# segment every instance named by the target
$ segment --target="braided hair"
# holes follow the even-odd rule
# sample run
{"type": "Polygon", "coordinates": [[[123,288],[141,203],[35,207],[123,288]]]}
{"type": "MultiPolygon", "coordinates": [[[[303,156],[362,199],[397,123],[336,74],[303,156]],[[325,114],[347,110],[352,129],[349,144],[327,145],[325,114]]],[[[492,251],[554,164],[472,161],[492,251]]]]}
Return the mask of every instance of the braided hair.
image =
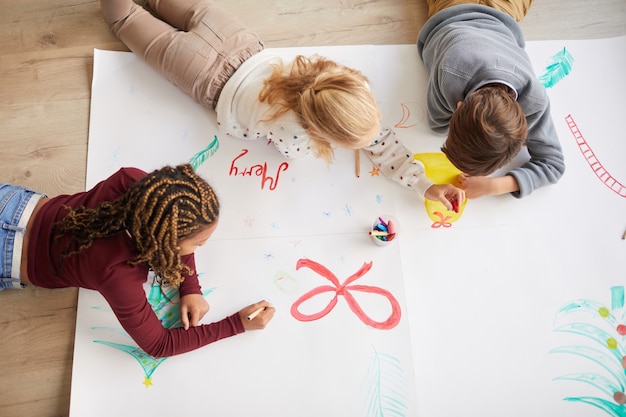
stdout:
{"type": "Polygon", "coordinates": [[[70,235],[72,239],[61,257],[68,257],[90,247],[95,239],[107,237],[126,231],[132,238],[138,254],[128,261],[129,265],[145,262],[164,283],[177,288],[184,279],[184,272],[193,273],[190,269],[181,263],[179,241],[188,238],[205,227],[214,223],[219,215],[219,201],[214,191],[208,183],[194,172],[190,164],[185,164],[174,167],[167,166],[152,172],[132,185],[124,195],[113,201],[105,201],[93,208],[80,207],[70,208],[68,214],[55,225],[55,236],[70,235]]]}

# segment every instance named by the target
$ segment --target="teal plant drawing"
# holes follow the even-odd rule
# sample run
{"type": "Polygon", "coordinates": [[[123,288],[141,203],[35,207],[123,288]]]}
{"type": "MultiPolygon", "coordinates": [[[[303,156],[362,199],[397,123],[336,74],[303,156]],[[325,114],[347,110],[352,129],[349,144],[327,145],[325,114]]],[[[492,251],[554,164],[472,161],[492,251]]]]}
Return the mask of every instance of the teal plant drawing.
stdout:
{"type": "Polygon", "coordinates": [[[168,358],[156,358],[151,356],[144,352],[141,348],[134,346],[121,344],[100,340],[94,340],[95,343],[99,343],[117,349],[130,355],[135,358],[142,368],[145,375],[143,383],[147,389],[152,385],[152,375],[159,365],[168,358]]]}
{"type": "Polygon", "coordinates": [[[189,162],[194,170],[197,170],[198,167],[204,163],[207,159],[215,154],[219,148],[219,141],[217,136],[214,136],[213,140],[202,150],[190,158],[189,162]]]}
{"type": "Polygon", "coordinates": [[[562,80],[571,72],[574,60],[573,56],[569,52],[565,47],[560,51],[552,56],[543,73],[539,77],[539,79],[545,88],[551,88],[553,87],[562,80]]]}
{"type": "Polygon", "coordinates": [[[394,356],[380,352],[373,348],[371,359],[363,385],[364,390],[367,401],[367,417],[405,417],[408,407],[408,396],[404,371],[401,361],[394,356]]]}
{"type": "MultiPolygon", "coordinates": [[[[153,310],[165,328],[171,328],[182,327],[181,315],[178,300],[178,289],[172,289],[165,293],[160,285],[155,283],[151,286],[149,295],[147,299],[153,310]]],[[[94,343],[102,344],[124,352],[133,357],[139,364],[143,370],[144,376],[143,385],[147,388],[153,385],[152,380],[152,376],[156,369],[168,358],[157,358],[148,354],[135,344],[130,345],[122,344],[104,340],[93,340],[94,343]]],[[[92,327],[92,330],[106,330],[117,334],[121,334],[131,340],[130,336],[121,328],[92,327]]],[[[205,297],[216,289],[211,288],[202,292],[205,297]]],[[[94,307],[94,309],[102,310],[104,309],[94,307]]]]}
{"type": "Polygon", "coordinates": [[[555,332],[562,332],[577,335],[592,343],[588,345],[573,345],[560,347],[549,351],[552,353],[574,355],[590,361],[597,372],[580,372],[556,377],[555,380],[570,381],[576,381],[586,384],[592,389],[593,395],[563,398],[566,401],[583,403],[597,408],[614,417],[626,417],[626,394],[624,393],[626,385],[626,346],[625,342],[626,330],[626,312],[624,308],[624,286],[613,286],[611,290],[611,305],[609,306],[601,302],[582,299],[570,302],[559,309],[556,319],[569,321],[555,328],[555,332]],[[576,317],[574,321],[568,320],[572,317],[576,317]]]}

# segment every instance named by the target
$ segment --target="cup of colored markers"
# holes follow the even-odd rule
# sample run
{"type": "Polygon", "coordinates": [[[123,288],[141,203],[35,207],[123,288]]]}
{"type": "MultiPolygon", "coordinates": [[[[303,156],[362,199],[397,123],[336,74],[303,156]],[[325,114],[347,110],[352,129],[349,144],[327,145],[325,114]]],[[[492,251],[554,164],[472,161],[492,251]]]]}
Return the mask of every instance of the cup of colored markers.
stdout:
{"type": "Polygon", "coordinates": [[[392,243],[397,238],[398,228],[398,222],[394,217],[387,215],[381,215],[375,219],[369,232],[370,237],[373,239],[374,243],[380,246],[386,246],[392,243]]]}

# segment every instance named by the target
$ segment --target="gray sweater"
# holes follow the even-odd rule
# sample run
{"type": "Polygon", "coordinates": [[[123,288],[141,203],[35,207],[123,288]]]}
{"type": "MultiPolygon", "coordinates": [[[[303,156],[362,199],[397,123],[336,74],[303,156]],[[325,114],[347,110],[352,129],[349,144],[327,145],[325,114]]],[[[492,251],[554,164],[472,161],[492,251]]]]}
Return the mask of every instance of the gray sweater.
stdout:
{"type": "Polygon", "coordinates": [[[550,104],[546,90],[534,74],[530,60],[524,49],[525,43],[521,29],[515,20],[508,15],[490,7],[471,4],[465,4],[447,8],[431,17],[419,33],[417,45],[419,54],[430,73],[427,90],[427,109],[430,128],[439,133],[447,133],[451,116],[459,101],[463,101],[467,94],[488,83],[495,82],[504,83],[517,92],[517,100],[526,115],[528,126],[527,148],[531,159],[522,166],[511,170],[508,174],[513,176],[518,182],[520,191],[512,194],[517,197],[522,197],[547,184],[556,183],[563,174],[565,169],[563,154],[550,113],[550,104]]]}

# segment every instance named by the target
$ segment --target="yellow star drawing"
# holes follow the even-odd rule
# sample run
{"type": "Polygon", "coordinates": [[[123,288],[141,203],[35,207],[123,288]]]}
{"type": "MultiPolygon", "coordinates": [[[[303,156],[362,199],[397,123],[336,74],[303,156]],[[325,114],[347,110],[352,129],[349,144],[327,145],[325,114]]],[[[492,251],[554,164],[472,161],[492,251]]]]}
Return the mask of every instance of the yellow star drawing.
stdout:
{"type": "Polygon", "coordinates": [[[148,388],[153,385],[151,378],[152,377],[145,377],[143,382],[142,382],[145,387],[148,388]]]}

